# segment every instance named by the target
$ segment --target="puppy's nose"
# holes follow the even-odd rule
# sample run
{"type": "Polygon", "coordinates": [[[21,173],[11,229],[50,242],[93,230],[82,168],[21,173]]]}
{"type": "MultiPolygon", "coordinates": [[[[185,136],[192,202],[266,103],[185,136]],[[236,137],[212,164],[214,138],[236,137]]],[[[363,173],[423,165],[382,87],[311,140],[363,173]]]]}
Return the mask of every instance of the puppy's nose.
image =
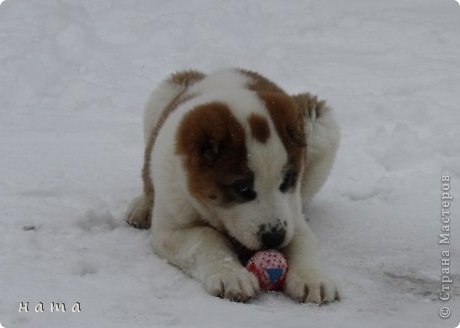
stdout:
{"type": "Polygon", "coordinates": [[[261,239],[264,246],[269,249],[276,248],[280,246],[283,242],[286,234],[286,230],[284,229],[278,229],[266,232],[265,232],[261,235],[261,239]]]}

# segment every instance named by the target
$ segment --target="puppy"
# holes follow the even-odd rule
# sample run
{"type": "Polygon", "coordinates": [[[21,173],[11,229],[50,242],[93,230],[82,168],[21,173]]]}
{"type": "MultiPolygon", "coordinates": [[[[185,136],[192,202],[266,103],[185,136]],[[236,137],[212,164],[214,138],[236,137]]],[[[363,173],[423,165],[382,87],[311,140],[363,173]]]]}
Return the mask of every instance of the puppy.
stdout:
{"type": "Polygon", "coordinates": [[[263,249],[278,249],[287,257],[289,267],[284,286],[284,293],[301,302],[326,303],[338,300],[339,294],[335,285],[323,271],[314,237],[304,218],[302,211],[322,185],[330,172],[339,142],[339,130],[328,105],[307,93],[292,96],[258,73],[240,69],[225,69],[206,75],[197,71],[186,71],[173,74],[153,92],[146,106],[144,116],[145,154],[142,174],[144,187],[143,194],[132,202],[128,211],[127,222],[139,228],[152,228],[153,246],[156,253],[201,282],[210,294],[237,301],[246,301],[257,294],[259,287],[256,277],[244,268],[239,255],[263,249]]]}

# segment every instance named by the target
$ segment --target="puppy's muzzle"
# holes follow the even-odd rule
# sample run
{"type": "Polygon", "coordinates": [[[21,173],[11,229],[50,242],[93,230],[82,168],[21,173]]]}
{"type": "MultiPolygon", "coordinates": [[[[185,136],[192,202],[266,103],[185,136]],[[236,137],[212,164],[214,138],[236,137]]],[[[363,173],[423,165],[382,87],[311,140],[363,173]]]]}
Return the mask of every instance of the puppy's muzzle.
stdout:
{"type": "Polygon", "coordinates": [[[263,224],[260,228],[260,238],[263,246],[267,249],[275,249],[279,247],[279,246],[283,244],[286,235],[286,231],[285,228],[280,225],[276,225],[272,227],[269,226],[268,228],[264,225],[263,224]]]}

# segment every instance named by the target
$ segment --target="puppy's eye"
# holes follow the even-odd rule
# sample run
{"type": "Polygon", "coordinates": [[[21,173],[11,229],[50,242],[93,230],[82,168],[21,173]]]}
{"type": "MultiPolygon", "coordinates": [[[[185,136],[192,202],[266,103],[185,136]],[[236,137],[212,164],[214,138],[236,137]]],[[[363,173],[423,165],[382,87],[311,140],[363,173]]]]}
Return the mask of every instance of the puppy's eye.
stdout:
{"type": "Polygon", "coordinates": [[[292,187],[295,185],[297,178],[297,172],[290,170],[288,171],[286,171],[283,176],[283,180],[279,188],[280,191],[284,193],[285,192],[286,192],[292,187]]]}
{"type": "Polygon", "coordinates": [[[235,181],[231,186],[234,191],[242,198],[242,200],[248,201],[252,200],[256,198],[256,193],[253,189],[252,182],[248,181],[244,181],[243,180],[239,181],[235,181]]]}

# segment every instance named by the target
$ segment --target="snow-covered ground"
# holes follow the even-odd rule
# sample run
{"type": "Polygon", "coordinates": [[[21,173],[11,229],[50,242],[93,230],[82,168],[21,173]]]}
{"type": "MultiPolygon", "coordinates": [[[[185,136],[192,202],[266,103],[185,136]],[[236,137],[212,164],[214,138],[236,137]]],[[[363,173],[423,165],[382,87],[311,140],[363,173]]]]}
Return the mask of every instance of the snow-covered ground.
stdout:
{"type": "Polygon", "coordinates": [[[460,6],[453,0],[218,1],[86,0],[6,0],[0,7],[0,322],[5,327],[411,327],[456,327],[460,320],[460,6]],[[333,173],[306,215],[318,237],[326,266],[342,289],[343,299],[340,303],[320,307],[296,303],[280,294],[265,294],[245,305],[209,297],[198,283],[154,255],[149,244],[149,233],[128,227],[122,219],[129,200],[139,192],[142,157],[142,108],[152,88],[171,71],[193,67],[207,72],[226,66],[239,66],[260,71],[293,93],[307,90],[318,94],[334,107],[342,129],[342,143],[333,173]],[[450,175],[450,191],[456,198],[451,205],[451,245],[438,245],[441,228],[441,176],[450,175]],[[445,304],[436,298],[441,288],[441,250],[450,249],[451,300],[445,304]],[[66,303],[66,313],[50,313],[50,302],[66,303]],[[451,308],[452,318],[443,321],[437,313],[444,304],[451,308]],[[29,302],[30,313],[19,312],[20,302],[29,302]],[[45,313],[34,313],[34,307],[43,301],[45,313]],[[82,312],[72,313],[71,308],[78,301],[82,312]]]}

